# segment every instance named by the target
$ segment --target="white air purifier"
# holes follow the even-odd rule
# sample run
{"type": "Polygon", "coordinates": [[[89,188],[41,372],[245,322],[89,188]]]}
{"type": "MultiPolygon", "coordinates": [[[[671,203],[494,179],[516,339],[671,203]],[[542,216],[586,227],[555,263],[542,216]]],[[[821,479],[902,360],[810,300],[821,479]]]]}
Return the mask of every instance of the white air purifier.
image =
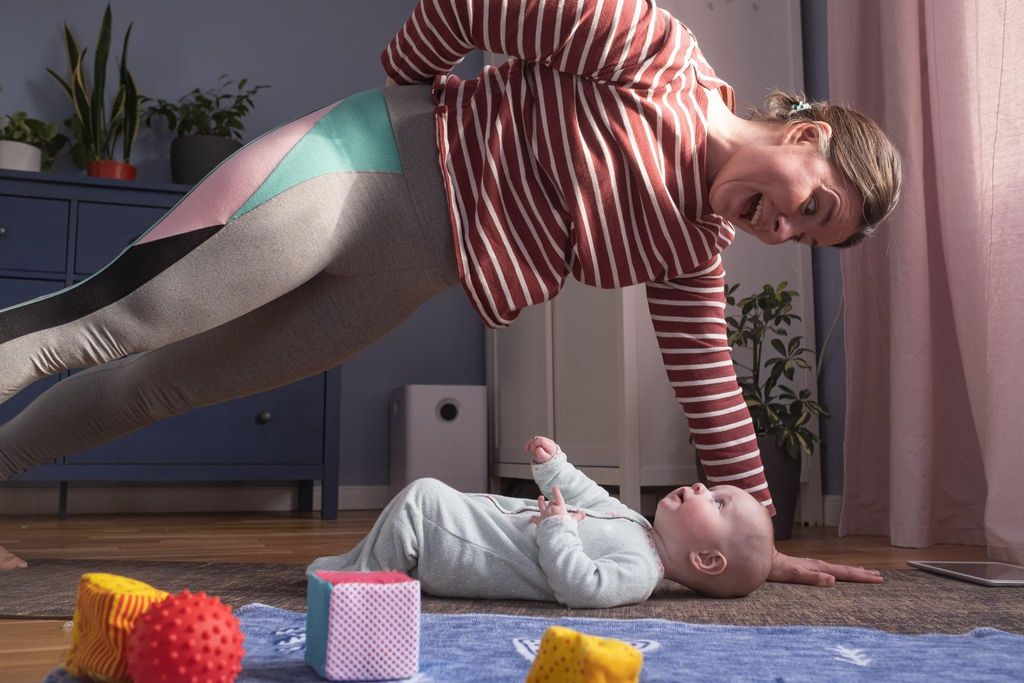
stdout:
{"type": "Polygon", "coordinates": [[[426,477],[438,479],[458,490],[466,492],[486,492],[488,471],[487,436],[487,398],[485,386],[467,385],[407,385],[392,390],[390,402],[390,487],[392,497],[415,479],[426,477]]]}

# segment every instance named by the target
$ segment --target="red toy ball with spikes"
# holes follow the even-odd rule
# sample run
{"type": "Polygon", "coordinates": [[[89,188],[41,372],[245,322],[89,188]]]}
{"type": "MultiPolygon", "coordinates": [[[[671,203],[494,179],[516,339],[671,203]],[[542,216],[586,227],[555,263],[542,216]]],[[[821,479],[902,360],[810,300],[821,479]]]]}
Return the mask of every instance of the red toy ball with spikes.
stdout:
{"type": "Polygon", "coordinates": [[[185,590],[153,605],[139,617],[126,645],[127,672],[136,683],[171,683],[201,681],[215,683],[233,683],[241,670],[244,637],[230,607],[202,592],[193,594],[185,590]]]}

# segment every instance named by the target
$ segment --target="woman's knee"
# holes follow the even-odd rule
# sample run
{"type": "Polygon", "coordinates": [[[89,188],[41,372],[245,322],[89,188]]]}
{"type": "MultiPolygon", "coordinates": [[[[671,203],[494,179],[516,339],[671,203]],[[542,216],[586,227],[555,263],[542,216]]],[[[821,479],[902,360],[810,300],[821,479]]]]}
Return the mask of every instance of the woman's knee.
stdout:
{"type": "Polygon", "coordinates": [[[119,359],[75,374],[65,380],[67,390],[79,394],[84,400],[102,402],[120,415],[119,422],[124,422],[134,427],[143,427],[185,412],[197,406],[189,400],[187,391],[157,374],[148,374],[137,362],[146,354],[138,354],[119,359]],[[73,391],[80,386],[82,391],[73,391]]]}

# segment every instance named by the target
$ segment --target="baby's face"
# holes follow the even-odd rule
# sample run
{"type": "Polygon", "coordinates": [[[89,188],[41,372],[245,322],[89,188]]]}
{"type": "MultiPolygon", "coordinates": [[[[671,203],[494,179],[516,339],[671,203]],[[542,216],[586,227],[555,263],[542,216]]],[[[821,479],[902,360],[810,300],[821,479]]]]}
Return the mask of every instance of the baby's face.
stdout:
{"type": "Polygon", "coordinates": [[[683,563],[688,552],[721,547],[736,534],[748,534],[758,530],[771,536],[771,522],[769,512],[750,494],[734,486],[722,485],[708,488],[699,483],[690,486],[683,486],[666,495],[658,504],[653,527],[662,538],[673,561],[683,563]]]}

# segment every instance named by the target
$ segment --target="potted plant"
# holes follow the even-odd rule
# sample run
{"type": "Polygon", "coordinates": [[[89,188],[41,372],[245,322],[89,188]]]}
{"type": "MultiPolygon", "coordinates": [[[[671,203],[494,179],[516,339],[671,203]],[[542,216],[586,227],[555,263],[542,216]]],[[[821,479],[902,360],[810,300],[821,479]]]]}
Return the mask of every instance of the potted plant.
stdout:
{"type": "Polygon", "coordinates": [[[0,116],[0,169],[16,170],[37,172],[41,170],[46,171],[50,169],[55,157],[67,142],[67,137],[59,133],[56,124],[48,123],[28,117],[25,111],[20,111],[4,116],[0,116]]]}
{"type": "Polygon", "coordinates": [[[109,3],[104,13],[93,59],[93,74],[91,87],[86,77],[84,60],[87,49],[80,50],[68,26],[64,25],[65,43],[71,75],[66,81],[49,68],[47,72],[58,81],[72,102],[73,115],[65,122],[73,133],[72,157],[78,166],[86,169],[87,175],[130,180],[136,177],[136,168],[129,163],[133,144],[137,136],[140,122],[140,100],[134,80],[127,68],[127,51],[132,25],[130,24],[124,36],[122,53],[119,62],[119,80],[108,117],[106,113],[106,91],[107,69],[111,36],[112,13],[109,3]],[[115,160],[115,151],[120,141],[122,151],[121,160],[115,160]]]}
{"type": "Polygon", "coordinates": [[[808,426],[813,416],[830,416],[826,408],[812,398],[809,390],[794,391],[786,382],[792,383],[798,371],[809,371],[813,368],[803,355],[814,351],[801,346],[802,337],[796,336],[787,340],[789,324],[801,318],[792,311],[792,303],[799,293],[787,288],[787,282],[782,282],[776,287],[767,284],[758,292],[737,301],[734,294],[740,285],[727,286],[725,294],[727,303],[738,308],[739,317],[727,316],[728,345],[750,350],[750,365],[734,360],[742,393],[749,410],[776,511],[773,521],[776,540],[790,538],[799,490],[801,454],[812,455],[819,438],[808,426]]]}
{"type": "Polygon", "coordinates": [[[225,159],[241,147],[244,117],[252,110],[254,96],[269,85],[258,85],[247,88],[248,79],[243,78],[235,84],[225,75],[221,75],[217,86],[208,90],[194,89],[174,102],[161,99],[142,98],[145,108],[144,120],[147,126],[152,126],[155,118],[165,120],[168,128],[176,135],[171,147],[172,180],[178,183],[193,184],[199,181],[225,159]]]}

